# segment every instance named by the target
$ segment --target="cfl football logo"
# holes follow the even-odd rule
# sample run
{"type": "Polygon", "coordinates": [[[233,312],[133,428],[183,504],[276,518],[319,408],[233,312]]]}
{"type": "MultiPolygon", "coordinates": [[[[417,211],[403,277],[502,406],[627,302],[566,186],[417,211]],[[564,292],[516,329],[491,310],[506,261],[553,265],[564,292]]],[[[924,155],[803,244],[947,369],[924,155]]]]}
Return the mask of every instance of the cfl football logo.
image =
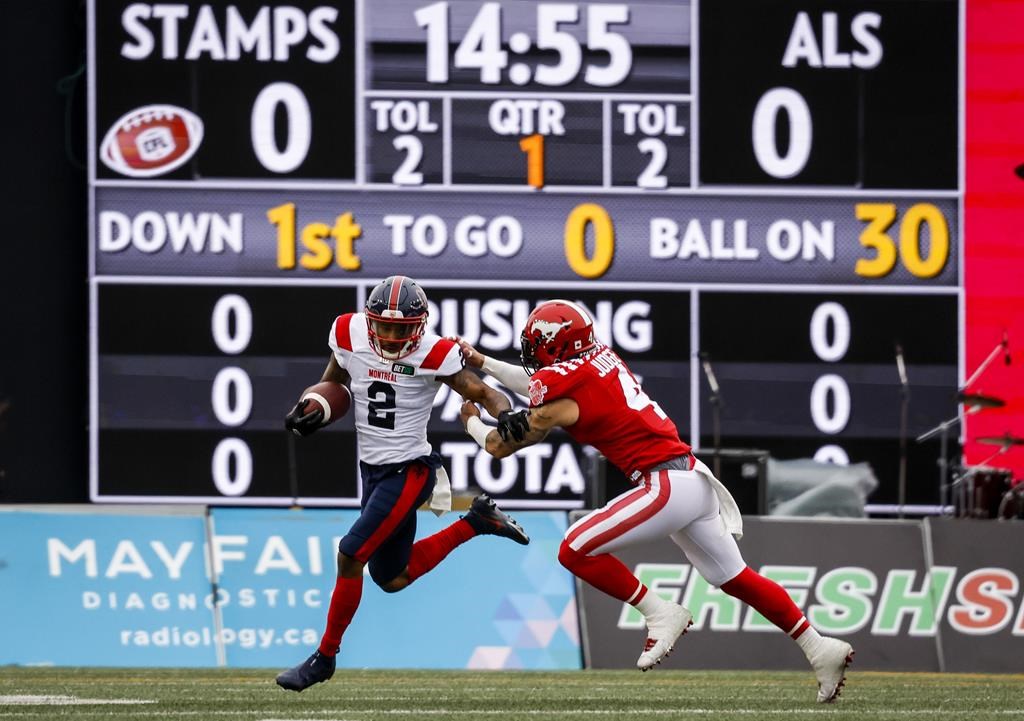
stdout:
{"type": "Polygon", "coordinates": [[[130,111],[117,120],[107,133],[100,147],[100,158],[111,170],[130,177],[151,177],[167,173],[179,167],[191,159],[200,146],[203,136],[203,122],[198,116],[186,109],[171,105],[149,105],[130,111]]]}

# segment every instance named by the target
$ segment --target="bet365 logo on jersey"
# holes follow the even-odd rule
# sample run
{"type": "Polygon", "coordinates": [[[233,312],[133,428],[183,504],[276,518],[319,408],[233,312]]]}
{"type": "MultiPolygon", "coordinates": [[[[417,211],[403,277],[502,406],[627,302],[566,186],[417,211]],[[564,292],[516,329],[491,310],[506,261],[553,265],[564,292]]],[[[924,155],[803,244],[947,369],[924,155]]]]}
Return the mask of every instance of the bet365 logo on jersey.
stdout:
{"type": "Polygon", "coordinates": [[[395,373],[403,375],[412,376],[415,374],[415,368],[410,365],[399,363],[394,363],[391,370],[395,373]]]}

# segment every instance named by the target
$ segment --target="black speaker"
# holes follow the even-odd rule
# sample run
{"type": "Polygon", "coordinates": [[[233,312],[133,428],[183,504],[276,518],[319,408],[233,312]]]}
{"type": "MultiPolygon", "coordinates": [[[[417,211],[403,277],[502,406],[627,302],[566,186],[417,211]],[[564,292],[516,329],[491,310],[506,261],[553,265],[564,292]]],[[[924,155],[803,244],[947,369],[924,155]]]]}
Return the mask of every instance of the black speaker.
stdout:
{"type": "MultiPolygon", "coordinates": [[[[766,515],[766,495],[767,465],[769,454],[768,450],[721,448],[718,453],[720,471],[717,477],[730,491],[743,515],[766,515]]],[[[716,454],[713,449],[694,449],[693,454],[714,471],[715,467],[716,454]]]]}
{"type": "MultiPolygon", "coordinates": [[[[755,449],[723,449],[718,454],[721,472],[719,479],[731,493],[743,515],[764,515],[766,511],[766,487],[768,451],[755,449]]],[[[589,508],[598,508],[617,496],[634,487],[623,474],[607,463],[605,458],[588,447],[585,452],[587,457],[587,473],[589,484],[587,499],[589,508]]],[[[693,449],[695,456],[713,470],[716,453],[712,450],[693,449]]]]}

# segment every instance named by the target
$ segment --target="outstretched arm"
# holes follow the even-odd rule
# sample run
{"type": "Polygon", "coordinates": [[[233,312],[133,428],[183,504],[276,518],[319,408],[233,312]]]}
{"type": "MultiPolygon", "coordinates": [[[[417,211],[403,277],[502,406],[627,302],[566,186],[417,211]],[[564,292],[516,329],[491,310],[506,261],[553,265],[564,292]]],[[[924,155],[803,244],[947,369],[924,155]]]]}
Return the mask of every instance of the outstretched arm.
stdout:
{"type": "Polygon", "coordinates": [[[469,343],[460,338],[458,341],[468,366],[480,369],[485,373],[492,376],[505,386],[514,392],[524,396],[528,394],[528,388],[530,376],[522,366],[505,362],[491,358],[481,353],[469,343]]]}
{"type": "Polygon", "coordinates": [[[522,441],[510,437],[504,440],[497,430],[484,424],[479,417],[479,411],[473,403],[468,401],[462,405],[460,417],[468,433],[490,454],[499,459],[510,455],[521,448],[535,444],[544,439],[553,428],[573,425],[579,419],[579,407],[573,399],[564,398],[530,409],[528,417],[529,427],[522,441]]]}
{"type": "Polygon", "coordinates": [[[501,412],[511,410],[511,404],[508,398],[502,393],[490,387],[477,375],[464,368],[454,375],[438,378],[443,382],[448,385],[468,401],[482,404],[493,417],[498,418],[501,412]]]}

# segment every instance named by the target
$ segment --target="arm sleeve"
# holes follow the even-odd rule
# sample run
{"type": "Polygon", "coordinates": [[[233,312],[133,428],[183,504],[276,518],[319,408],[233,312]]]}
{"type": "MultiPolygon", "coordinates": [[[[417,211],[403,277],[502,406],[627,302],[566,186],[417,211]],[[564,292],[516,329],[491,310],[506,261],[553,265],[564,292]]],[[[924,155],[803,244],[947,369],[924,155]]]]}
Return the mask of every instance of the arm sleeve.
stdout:
{"type": "Polygon", "coordinates": [[[492,376],[509,389],[523,396],[527,396],[530,376],[522,366],[516,365],[484,356],[484,361],[481,370],[485,373],[492,376]]]}

